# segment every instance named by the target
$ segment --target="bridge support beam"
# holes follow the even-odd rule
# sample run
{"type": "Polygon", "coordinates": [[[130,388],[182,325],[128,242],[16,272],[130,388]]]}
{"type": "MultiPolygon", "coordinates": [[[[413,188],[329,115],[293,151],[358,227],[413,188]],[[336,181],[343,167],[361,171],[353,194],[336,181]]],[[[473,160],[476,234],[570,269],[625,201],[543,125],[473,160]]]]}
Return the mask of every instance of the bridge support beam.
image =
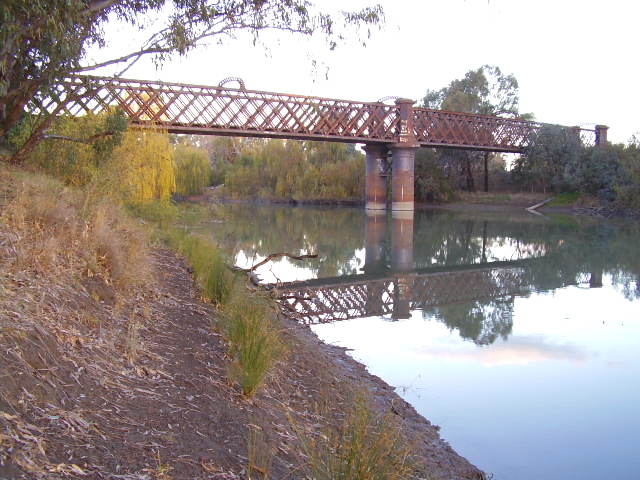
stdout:
{"type": "Polygon", "coordinates": [[[369,144],[364,147],[366,155],[366,174],[365,207],[368,210],[385,210],[387,201],[387,186],[388,166],[387,159],[388,149],[385,145],[373,144],[369,144]]]}
{"type": "Polygon", "coordinates": [[[397,211],[414,211],[414,175],[415,153],[417,148],[415,146],[395,145],[391,147],[392,155],[392,210],[397,211]]]}

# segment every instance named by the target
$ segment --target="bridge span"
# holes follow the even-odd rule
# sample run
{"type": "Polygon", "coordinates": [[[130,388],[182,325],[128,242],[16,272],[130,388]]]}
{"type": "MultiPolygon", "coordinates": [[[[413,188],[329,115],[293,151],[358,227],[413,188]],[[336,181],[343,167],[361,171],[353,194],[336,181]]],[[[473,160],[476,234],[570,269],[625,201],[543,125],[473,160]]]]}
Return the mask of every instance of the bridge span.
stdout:
{"type": "MultiPolygon", "coordinates": [[[[360,143],[365,144],[366,160],[366,209],[386,209],[387,191],[387,177],[391,176],[392,210],[414,211],[414,172],[415,152],[418,147],[442,147],[501,152],[521,152],[544,124],[516,119],[416,108],[413,100],[398,98],[392,106],[382,102],[363,102],[248,90],[240,79],[225,79],[238,81],[240,88],[227,88],[225,80],[217,86],[193,85],[142,80],[85,76],[75,76],[63,80],[39,106],[39,110],[76,115],[103,112],[115,107],[120,107],[133,125],[143,128],[161,128],[173,133],[235,136],[360,143]],[[390,167],[387,159],[391,155],[390,167]]],[[[587,145],[601,145],[606,143],[607,126],[597,125],[593,130],[567,126],[587,145]]]]}
{"type": "MultiPolygon", "coordinates": [[[[536,291],[536,286],[528,282],[527,269],[545,258],[533,258],[522,260],[489,262],[485,263],[416,269],[411,271],[388,271],[375,274],[363,274],[278,284],[273,289],[282,307],[290,314],[306,324],[326,323],[356,318],[390,315],[392,319],[409,318],[411,310],[429,308],[480,300],[513,297],[536,291]]],[[[568,283],[557,283],[555,289],[572,284],[588,284],[593,287],[601,286],[600,275],[592,273],[581,273],[568,283]]]]}

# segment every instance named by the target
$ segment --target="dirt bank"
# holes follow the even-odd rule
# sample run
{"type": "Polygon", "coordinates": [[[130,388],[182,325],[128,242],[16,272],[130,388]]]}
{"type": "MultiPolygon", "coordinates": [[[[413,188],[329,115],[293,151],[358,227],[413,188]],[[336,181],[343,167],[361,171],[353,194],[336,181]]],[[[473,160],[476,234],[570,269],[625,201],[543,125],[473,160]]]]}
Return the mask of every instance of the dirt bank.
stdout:
{"type": "MultiPolygon", "coordinates": [[[[12,384],[16,391],[3,390],[0,400],[0,478],[173,479],[304,478],[299,468],[306,460],[291,423],[308,431],[321,429],[324,421],[341,421],[346,407],[362,388],[370,391],[374,407],[379,413],[391,412],[392,421],[402,428],[403,436],[414,446],[413,459],[417,466],[418,478],[443,479],[480,479],[483,474],[453,451],[438,435],[438,430],[395,394],[394,390],[349,357],[343,349],[321,343],[309,329],[284,319],[284,334],[290,347],[286,362],[281,363],[259,394],[252,400],[245,399],[227,380],[227,345],[209,326],[216,313],[211,306],[200,301],[186,264],[171,251],[157,248],[152,256],[157,273],[157,288],[137,304],[119,308],[134,308],[146,318],[135,333],[136,357],[129,361],[116,358],[99,372],[78,365],[79,354],[91,359],[92,347],[79,336],[72,344],[48,345],[41,351],[24,349],[16,356],[5,350],[0,363],[5,385],[12,384]],[[316,405],[325,405],[323,417],[318,417],[316,405]],[[75,352],[73,358],[62,353],[71,347],[75,352]],[[248,466],[255,466],[249,476],[248,466]]],[[[99,307],[110,313],[117,307],[101,300],[99,307]]]]}

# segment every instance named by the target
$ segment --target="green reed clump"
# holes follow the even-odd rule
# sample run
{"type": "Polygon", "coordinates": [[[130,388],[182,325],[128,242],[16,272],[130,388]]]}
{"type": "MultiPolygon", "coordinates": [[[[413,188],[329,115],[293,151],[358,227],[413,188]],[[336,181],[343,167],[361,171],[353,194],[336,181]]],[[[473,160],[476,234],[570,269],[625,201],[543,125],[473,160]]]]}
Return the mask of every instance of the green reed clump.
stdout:
{"type": "Polygon", "coordinates": [[[233,273],[227,268],[222,251],[213,241],[197,235],[172,232],[168,236],[170,246],[176,249],[186,257],[192,266],[194,277],[201,287],[203,296],[213,303],[220,305],[226,304],[230,298],[234,281],[233,273]]]}
{"type": "MultiPolygon", "coordinates": [[[[414,469],[409,460],[411,453],[411,447],[406,445],[403,441],[399,427],[389,415],[379,415],[374,412],[366,395],[359,394],[344,418],[325,422],[322,431],[311,433],[302,431],[294,422],[294,428],[308,458],[308,464],[303,466],[309,476],[318,480],[390,480],[410,478],[414,469]]],[[[319,407],[317,414],[320,418],[331,418],[332,414],[327,407],[324,412],[319,407]]]]}
{"type": "Polygon", "coordinates": [[[252,397],[263,382],[270,369],[278,360],[283,350],[282,342],[277,327],[273,322],[277,319],[273,306],[269,301],[260,297],[236,292],[227,306],[223,315],[223,326],[230,344],[230,352],[234,360],[234,368],[232,372],[240,384],[244,395],[252,397]]]}

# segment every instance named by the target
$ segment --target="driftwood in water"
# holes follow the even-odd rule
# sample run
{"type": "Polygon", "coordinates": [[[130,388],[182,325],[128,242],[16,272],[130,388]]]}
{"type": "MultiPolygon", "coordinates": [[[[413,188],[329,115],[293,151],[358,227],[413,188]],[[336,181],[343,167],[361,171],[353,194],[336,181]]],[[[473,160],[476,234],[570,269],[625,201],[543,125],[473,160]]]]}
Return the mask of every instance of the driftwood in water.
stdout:
{"type": "Polygon", "coordinates": [[[259,282],[256,276],[253,272],[259,267],[267,263],[275,258],[287,257],[296,260],[302,260],[310,258],[316,258],[319,256],[316,254],[294,255],[287,252],[282,252],[278,253],[274,253],[267,256],[266,258],[254,265],[250,268],[242,268],[234,265],[232,268],[234,271],[248,274],[252,283],[259,286],[259,282]]]}

